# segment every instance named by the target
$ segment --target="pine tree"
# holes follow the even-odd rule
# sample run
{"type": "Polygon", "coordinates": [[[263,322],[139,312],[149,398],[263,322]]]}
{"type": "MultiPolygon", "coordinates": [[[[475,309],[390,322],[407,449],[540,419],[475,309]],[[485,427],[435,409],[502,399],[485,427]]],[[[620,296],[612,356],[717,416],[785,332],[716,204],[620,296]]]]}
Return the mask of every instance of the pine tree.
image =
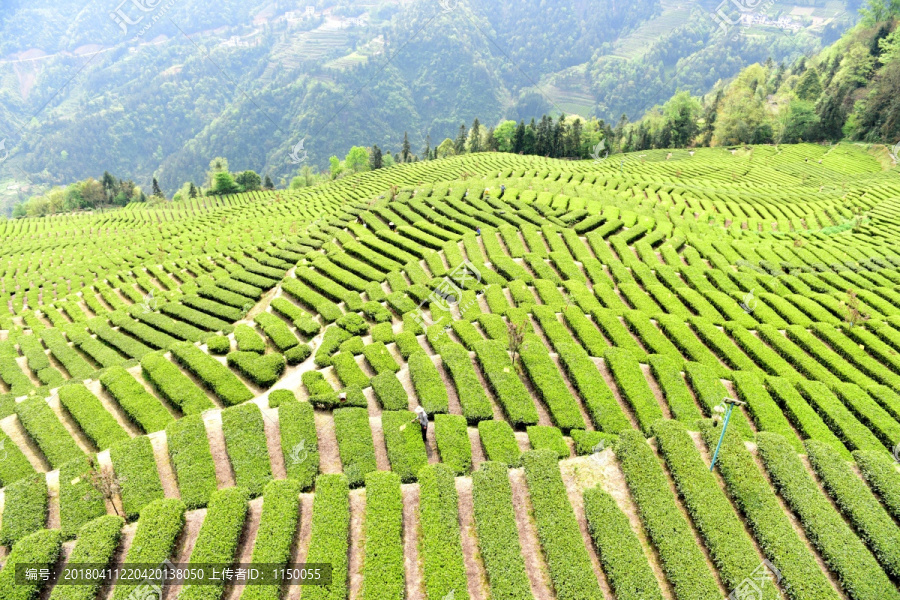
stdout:
{"type": "Polygon", "coordinates": [[[487,133],[487,137],[486,141],[487,145],[485,150],[491,152],[496,152],[499,150],[497,138],[496,140],[495,135],[495,127],[490,127],[487,133]]]}
{"type": "Polygon", "coordinates": [[[267,190],[274,190],[274,184],[271,179],[269,175],[267,174],[265,178],[264,184],[264,188],[267,190]]]}
{"type": "Polygon", "coordinates": [[[193,199],[198,197],[198,191],[196,187],[193,183],[194,182],[190,182],[189,187],[189,198],[193,199]]]}
{"type": "Polygon", "coordinates": [[[423,154],[425,160],[430,160],[431,158],[431,138],[429,133],[426,138],[426,145],[425,150],[423,154]]]}
{"type": "Polygon", "coordinates": [[[404,134],[404,139],[401,151],[401,162],[411,162],[412,155],[411,148],[407,131],[404,134]]]}
{"type": "Polygon", "coordinates": [[[464,153],[466,149],[466,144],[468,136],[466,125],[464,124],[460,126],[459,133],[455,141],[455,150],[458,155],[464,153]]]}
{"type": "Polygon", "coordinates": [[[516,130],[513,142],[513,153],[519,154],[524,152],[525,138],[526,127],[524,121],[525,120],[521,120],[516,130]]]}
{"type": "Polygon", "coordinates": [[[581,148],[583,127],[581,119],[577,118],[572,125],[571,156],[577,158],[582,158],[581,148]]]}
{"type": "Polygon", "coordinates": [[[153,177],[152,184],[152,195],[160,198],[164,198],[164,196],[157,179],[153,177]]]}
{"type": "Polygon", "coordinates": [[[481,135],[481,127],[479,119],[475,117],[469,136],[469,151],[473,153],[482,152],[481,135]]]}
{"type": "Polygon", "coordinates": [[[370,166],[371,170],[375,170],[383,168],[383,155],[381,149],[376,145],[374,145],[370,156],[370,166]]]}

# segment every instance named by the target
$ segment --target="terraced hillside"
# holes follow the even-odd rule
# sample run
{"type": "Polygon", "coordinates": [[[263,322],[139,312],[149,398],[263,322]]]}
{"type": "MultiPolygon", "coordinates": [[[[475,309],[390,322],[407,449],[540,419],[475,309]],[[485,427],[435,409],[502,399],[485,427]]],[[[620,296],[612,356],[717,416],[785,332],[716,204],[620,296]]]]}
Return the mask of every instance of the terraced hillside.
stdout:
{"type": "Polygon", "coordinates": [[[797,146],[659,151],[580,163],[501,154],[472,155],[369,172],[298,192],[257,193],[171,205],[0,223],[2,261],[0,491],[0,599],[143,599],[147,588],[97,581],[79,586],[15,585],[16,564],[247,563],[330,563],[331,586],[168,586],[162,597],[190,599],[673,599],[754,598],[882,600],[900,598],[900,472],[892,454],[900,441],[900,257],[897,245],[900,179],[863,146],[797,146]],[[708,470],[721,430],[717,409],[727,396],[746,402],[732,416],[715,471],[708,470]],[[432,419],[424,443],[411,411],[421,404],[432,419]]]}

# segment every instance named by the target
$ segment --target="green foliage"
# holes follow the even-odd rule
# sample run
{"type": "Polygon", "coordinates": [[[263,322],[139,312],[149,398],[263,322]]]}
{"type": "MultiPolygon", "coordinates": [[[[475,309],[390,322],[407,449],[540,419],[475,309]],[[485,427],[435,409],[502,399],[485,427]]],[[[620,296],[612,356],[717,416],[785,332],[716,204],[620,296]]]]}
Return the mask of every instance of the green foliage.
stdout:
{"type": "Polygon", "coordinates": [[[236,405],[251,399],[253,394],[231,371],[195,346],[188,343],[178,343],[171,348],[172,354],[181,365],[200,379],[208,389],[214,393],[228,406],[236,405]]]}
{"type": "MultiPolygon", "coordinates": [[[[69,564],[88,564],[108,566],[114,558],[119,542],[124,520],[117,516],[107,515],[95,519],[83,525],[78,531],[78,540],[69,557],[69,564]]],[[[95,578],[92,582],[82,585],[76,585],[56,586],[50,596],[51,600],[95,600],[102,584],[102,578],[95,578]]]]}
{"type": "Polygon", "coordinates": [[[108,411],[103,406],[99,399],[90,392],[83,384],[62,386],[59,390],[60,403],[78,424],[84,433],[99,450],[104,450],[118,442],[129,439],[128,434],[108,411]]]}
{"type": "Polygon", "coordinates": [[[283,402],[279,408],[279,421],[281,436],[281,447],[288,479],[298,482],[301,490],[305,491],[311,488],[318,473],[319,467],[319,461],[318,442],[312,405],[308,403],[292,402],[283,402]]]}
{"type": "MultiPolygon", "coordinates": [[[[263,495],[263,508],[251,558],[253,563],[271,565],[286,565],[290,558],[299,518],[299,485],[294,481],[273,481],[266,485],[263,495]]],[[[281,600],[281,586],[273,585],[246,586],[241,597],[244,600],[281,600]]]]}
{"type": "Polygon", "coordinates": [[[396,474],[387,472],[369,473],[366,478],[366,502],[365,529],[367,533],[365,548],[364,575],[361,597],[366,600],[401,600],[406,597],[405,582],[403,532],[403,503],[400,480],[396,474]]]}
{"type": "Polygon", "coordinates": [[[570,452],[562,433],[558,428],[549,426],[541,426],[537,425],[527,427],[527,433],[530,445],[534,449],[549,449],[555,452],[560,460],[570,457],[570,452]]]}
{"type": "Polygon", "coordinates": [[[119,486],[123,509],[127,519],[132,520],[136,518],[147,505],[164,497],[162,486],[155,462],[153,447],[148,437],[137,437],[113,446],[110,450],[110,456],[115,472],[115,476],[119,486]]]}
{"type": "Polygon", "coordinates": [[[249,491],[252,498],[262,494],[264,487],[272,478],[271,468],[262,413],[258,405],[251,402],[243,405],[230,408],[222,411],[222,425],[229,461],[235,476],[235,484],[249,491]]]}
{"type": "Polygon", "coordinates": [[[139,426],[142,431],[149,433],[162,430],[174,419],[161,403],[146,391],[144,387],[129,373],[121,367],[113,367],[103,373],[100,378],[102,385],[115,399],[131,420],[139,426]]]}
{"type": "Polygon", "coordinates": [[[384,411],[381,416],[385,442],[392,471],[400,476],[403,483],[409,483],[415,481],[419,470],[428,463],[425,445],[422,440],[420,427],[416,423],[416,414],[410,411],[384,411]]]}
{"type": "Polygon", "coordinates": [[[326,586],[308,586],[303,588],[302,600],[346,600],[347,594],[350,514],[348,482],[344,475],[329,474],[319,476],[316,480],[313,508],[311,540],[307,557],[307,563],[331,564],[332,570],[332,583],[326,586]]]}
{"type": "Polygon", "coordinates": [[[514,432],[508,423],[504,421],[480,421],[478,425],[479,436],[487,458],[492,461],[503,463],[511,467],[518,467],[521,456],[521,451],[518,445],[514,432]]]}
{"type": "Polygon", "coordinates": [[[335,410],[333,414],[335,429],[343,471],[351,487],[357,487],[363,484],[367,474],[377,470],[374,446],[367,409],[351,407],[335,410]]]}
{"type": "Polygon", "coordinates": [[[283,373],[286,367],[286,362],[284,356],[280,354],[271,354],[261,355],[254,352],[239,351],[228,354],[227,359],[228,365],[236,368],[256,385],[263,388],[268,388],[275,384],[283,373]]]}
{"type": "Polygon", "coordinates": [[[0,597],[10,600],[35,600],[45,585],[41,582],[29,583],[22,585],[16,584],[16,573],[18,565],[30,565],[34,564],[51,565],[55,564],[59,556],[62,541],[59,530],[51,530],[38,531],[23,539],[12,550],[6,560],[3,569],[0,573],[0,597]]]}
{"type": "Polygon", "coordinates": [[[159,354],[151,354],[144,357],[141,361],[142,374],[167,401],[181,410],[182,414],[189,415],[198,414],[214,406],[211,400],[183,373],[174,365],[159,354]]]}
{"type": "Polygon", "coordinates": [[[58,468],[70,460],[83,454],[81,450],[58,419],[44,399],[33,397],[15,405],[15,412],[30,438],[34,440],[47,460],[53,468],[58,468]]]}
{"type": "Polygon", "coordinates": [[[444,598],[451,593],[454,599],[468,600],[466,572],[463,560],[459,528],[458,499],[453,472],[443,464],[425,466],[419,473],[420,498],[419,503],[420,540],[420,554],[424,570],[424,587],[429,598],[444,598]]]}
{"type": "Polygon", "coordinates": [[[462,476],[468,474],[472,466],[472,451],[465,417],[460,415],[436,414],[434,418],[435,439],[441,462],[450,468],[456,476],[462,476]]]}
{"type": "Polygon", "coordinates": [[[512,361],[500,342],[486,340],[475,345],[476,356],[487,381],[502,407],[506,416],[514,427],[520,428],[529,425],[537,424],[538,418],[537,411],[530,395],[518,375],[512,361]]]}
{"type": "Polygon", "coordinates": [[[166,438],[169,456],[178,484],[181,499],[190,510],[206,506],[212,493],[217,489],[216,473],[203,419],[201,415],[190,415],[170,424],[166,429],[166,438]]]}
{"type": "Polygon", "coordinates": [[[93,472],[94,466],[85,458],[79,458],[63,465],[59,473],[59,508],[61,529],[65,539],[73,539],[85,523],[106,514],[106,507],[102,493],[94,485],[93,472]]]}
{"type": "Polygon", "coordinates": [[[29,478],[21,480],[9,486],[5,490],[2,524],[0,531],[0,545],[11,547],[27,536],[44,528],[47,517],[48,507],[48,492],[46,480],[44,474],[37,474],[29,478]]]}

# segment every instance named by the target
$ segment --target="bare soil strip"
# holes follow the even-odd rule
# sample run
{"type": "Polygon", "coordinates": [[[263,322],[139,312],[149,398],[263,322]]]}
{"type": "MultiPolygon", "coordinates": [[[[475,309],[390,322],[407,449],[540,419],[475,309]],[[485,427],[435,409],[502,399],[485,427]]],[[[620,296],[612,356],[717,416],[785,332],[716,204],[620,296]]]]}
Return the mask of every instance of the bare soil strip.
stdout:
{"type": "Polygon", "coordinates": [[[277,409],[273,409],[267,408],[267,403],[260,406],[264,419],[264,427],[271,468],[274,479],[286,479],[287,477],[281,443],[279,413],[277,409]]]}
{"type": "Polygon", "coordinates": [[[320,457],[320,472],[324,474],[342,472],[342,465],[339,453],[333,418],[330,412],[317,410],[314,415],[317,434],[318,449],[320,457]]]}
{"type": "Polygon", "coordinates": [[[50,470],[50,466],[44,457],[37,445],[29,436],[15,414],[0,420],[0,428],[22,452],[37,472],[46,472],[50,470]]]}
{"type": "Polygon", "coordinates": [[[203,415],[204,423],[211,452],[214,463],[217,481],[218,489],[229,487],[233,487],[235,484],[234,475],[227,452],[224,434],[222,428],[221,411],[209,411],[203,415]]]}
{"type": "Polygon", "coordinates": [[[94,444],[88,439],[74,420],[62,406],[58,396],[54,396],[46,401],[70,435],[85,454],[90,455],[94,453],[94,444]]]}
{"type": "MultiPolygon", "coordinates": [[[[236,554],[236,563],[251,563],[253,547],[255,543],[260,524],[263,505],[263,498],[259,497],[249,501],[247,515],[239,542],[236,554]]],[[[228,600],[237,600],[241,595],[246,586],[243,584],[229,584],[226,589],[222,597],[228,600]]]]}
{"type": "Polygon", "coordinates": [[[148,436],[151,442],[153,448],[155,461],[164,492],[165,498],[180,498],[180,491],[177,484],[177,480],[169,458],[166,435],[164,431],[159,431],[148,436]]]}
{"type": "Polygon", "coordinates": [[[469,437],[472,454],[472,467],[475,471],[481,463],[486,461],[486,459],[479,435],[478,429],[474,427],[468,427],[467,432],[469,437]]]}
{"type": "Polygon", "coordinates": [[[532,508],[523,469],[516,469],[508,471],[512,492],[512,498],[519,538],[519,543],[524,561],[527,575],[530,581],[533,598],[547,599],[556,598],[551,586],[548,572],[541,549],[532,515],[532,508]]]}
{"type": "Polygon", "coordinates": [[[351,490],[349,499],[351,516],[350,523],[350,540],[348,570],[349,578],[349,600],[356,600],[360,596],[363,580],[363,569],[365,553],[364,525],[366,502],[366,496],[365,489],[351,490]]]}
{"type": "MultiPolygon", "coordinates": [[[[300,515],[297,535],[290,559],[291,563],[305,563],[308,554],[311,537],[311,531],[313,504],[314,495],[311,493],[305,493],[300,495],[300,515]]],[[[300,596],[302,586],[292,586],[287,588],[284,598],[287,600],[297,600],[300,596]]]]}
{"type": "MultiPolygon", "coordinates": [[[[206,508],[185,513],[185,525],[180,536],[176,543],[176,550],[172,562],[176,564],[184,564],[188,563],[199,533],[201,527],[207,512],[206,508]]],[[[178,596],[182,588],[181,584],[162,587],[164,591],[163,596],[160,600],[175,600],[178,596]]]]}
{"type": "Polygon", "coordinates": [[[652,372],[650,365],[641,363],[639,365],[646,381],[650,389],[654,395],[663,413],[664,419],[673,419],[672,414],[669,406],[661,389],[652,372]]]}
{"type": "Polygon", "coordinates": [[[379,471],[390,471],[390,463],[388,457],[385,438],[382,425],[381,418],[370,417],[369,422],[375,449],[376,464],[379,471]]]}
{"type": "Polygon", "coordinates": [[[472,600],[487,600],[490,596],[488,589],[487,575],[480,555],[475,528],[471,478],[456,478],[455,482],[458,496],[458,504],[461,540],[469,595],[472,600]]]}
{"type": "Polygon", "coordinates": [[[418,484],[403,484],[402,488],[403,506],[403,535],[406,590],[407,600],[425,600],[423,572],[419,559],[418,547],[419,511],[419,489],[418,484]]]}
{"type": "Polygon", "coordinates": [[[46,525],[47,529],[56,529],[60,527],[60,482],[59,478],[60,472],[57,470],[46,473],[46,480],[48,491],[48,515],[46,525]]]}

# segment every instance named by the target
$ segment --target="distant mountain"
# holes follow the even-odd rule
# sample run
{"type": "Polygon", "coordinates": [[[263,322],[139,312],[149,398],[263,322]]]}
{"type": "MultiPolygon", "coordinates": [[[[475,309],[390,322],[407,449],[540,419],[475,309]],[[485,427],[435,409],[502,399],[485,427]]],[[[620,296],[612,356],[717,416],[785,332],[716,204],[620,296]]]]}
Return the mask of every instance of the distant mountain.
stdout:
{"type": "MultiPolygon", "coordinates": [[[[293,2],[220,0],[213,10],[196,0],[127,0],[123,2],[6,1],[0,11],[0,136],[11,156],[0,164],[0,183],[9,178],[40,184],[65,183],[107,170],[133,179],[147,190],[153,176],[169,194],[189,179],[201,184],[211,157],[226,156],[234,169],[252,169],[284,182],[302,166],[290,159],[292,149],[303,139],[309,164],[323,168],[332,154],[343,156],[353,144],[374,143],[396,152],[406,131],[417,153],[430,137],[433,147],[478,116],[488,126],[502,118],[529,119],[553,111],[616,120],[624,111],[632,120],[682,87],[701,93],[753,62],[772,56],[778,61],[815,48],[853,22],[853,10],[836,19],[832,3],[794,12],[800,30],[788,40],[783,25],[754,25],[727,39],[717,39],[716,6],[691,0],[590,1],[586,0],[418,0],[334,5],[321,0],[306,5],[293,2]]],[[[789,8],[767,3],[767,10],[786,13],[789,8]]]]}

